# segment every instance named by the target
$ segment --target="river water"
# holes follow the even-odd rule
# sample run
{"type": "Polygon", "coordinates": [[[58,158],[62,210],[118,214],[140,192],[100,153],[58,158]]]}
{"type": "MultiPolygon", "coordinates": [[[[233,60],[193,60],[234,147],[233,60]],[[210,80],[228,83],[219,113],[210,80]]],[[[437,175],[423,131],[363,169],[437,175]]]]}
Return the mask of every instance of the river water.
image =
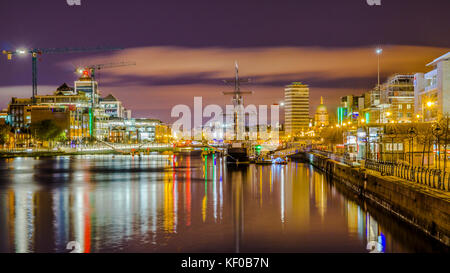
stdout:
{"type": "Polygon", "coordinates": [[[439,252],[447,249],[384,212],[356,199],[338,184],[328,180],[325,175],[307,164],[291,162],[287,165],[259,166],[254,165],[237,167],[227,166],[222,158],[181,155],[152,155],[139,157],[102,155],[43,158],[17,158],[0,160],[0,252],[245,252],[439,252]]]}

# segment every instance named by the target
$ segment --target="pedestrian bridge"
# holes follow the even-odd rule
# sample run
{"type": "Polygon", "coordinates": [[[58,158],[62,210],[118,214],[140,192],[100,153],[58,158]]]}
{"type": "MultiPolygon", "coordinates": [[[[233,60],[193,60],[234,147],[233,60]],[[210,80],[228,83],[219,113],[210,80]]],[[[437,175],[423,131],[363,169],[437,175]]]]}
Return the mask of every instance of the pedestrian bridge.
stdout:
{"type": "Polygon", "coordinates": [[[272,155],[277,158],[278,157],[283,157],[292,156],[301,152],[303,152],[303,149],[299,146],[295,146],[297,147],[292,147],[279,150],[275,151],[274,151],[272,155]]]}

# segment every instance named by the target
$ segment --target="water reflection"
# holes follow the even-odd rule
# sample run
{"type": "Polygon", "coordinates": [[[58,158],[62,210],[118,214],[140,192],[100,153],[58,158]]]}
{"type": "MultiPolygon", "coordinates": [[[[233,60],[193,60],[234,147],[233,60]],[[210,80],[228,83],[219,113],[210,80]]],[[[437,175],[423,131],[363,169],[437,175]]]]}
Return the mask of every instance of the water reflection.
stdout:
{"type": "Polygon", "coordinates": [[[378,211],[349,199],[346,192],[327,180],[325,176],[308,165],[292,162],[287,165],[236,167],[227,166],[221,157],[200,157],[177,155],[172,156],[154,155],[138,157],[104,155],[48,158],[44,159],[22,158],[0,161],[0,252],[69,252],[66,248],[68,242],[77,241],[82,252],[306,252],[368,252],[368,245],[373,244],[377,252],[443,251],[435,243],[378,211]]]}

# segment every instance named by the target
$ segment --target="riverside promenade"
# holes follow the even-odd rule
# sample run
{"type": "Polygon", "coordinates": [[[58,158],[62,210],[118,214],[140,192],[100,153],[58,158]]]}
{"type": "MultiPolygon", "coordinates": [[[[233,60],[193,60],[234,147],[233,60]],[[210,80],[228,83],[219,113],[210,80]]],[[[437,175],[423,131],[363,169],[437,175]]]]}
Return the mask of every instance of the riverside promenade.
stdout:
{"type": "Polygon", "coordinates": [[[338,183],[344,185],[360,198],[365,200],[376,206],[380,207],[393,216],[399,218],[415,227],[435,239],[450,247],[450,192],[444,181],[440,180],[444,186],[439,188],[432,184],[420,183],[420,181],[413,181],[395,176],[394,173],[383,173],[379,171],[359,166],[351,166],[314,152],[306,152],[302,155],[304,160],[321,170],[331,177],[338,183]]]}

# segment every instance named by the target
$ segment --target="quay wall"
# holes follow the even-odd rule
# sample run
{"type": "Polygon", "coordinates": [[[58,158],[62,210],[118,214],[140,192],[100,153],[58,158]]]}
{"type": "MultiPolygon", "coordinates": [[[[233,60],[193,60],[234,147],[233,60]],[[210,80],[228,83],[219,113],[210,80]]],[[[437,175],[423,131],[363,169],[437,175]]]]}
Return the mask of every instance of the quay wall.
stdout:
{"type": "Polygon", "coordinates": [[[353,167],[330,159],[322,155],[311,153],[305,153],[301,155],[305,161],[326,173],[339,183],[341,183],[354,192],[360,197],[386,210],[393,215],[414,226],[428,235],[438,240],[448,246],[450,246],[450,199],[448,193],[433,189],[401,179],[394,177],[386,176],[382,176],[377,172],[358,167],[353,167]]]}

